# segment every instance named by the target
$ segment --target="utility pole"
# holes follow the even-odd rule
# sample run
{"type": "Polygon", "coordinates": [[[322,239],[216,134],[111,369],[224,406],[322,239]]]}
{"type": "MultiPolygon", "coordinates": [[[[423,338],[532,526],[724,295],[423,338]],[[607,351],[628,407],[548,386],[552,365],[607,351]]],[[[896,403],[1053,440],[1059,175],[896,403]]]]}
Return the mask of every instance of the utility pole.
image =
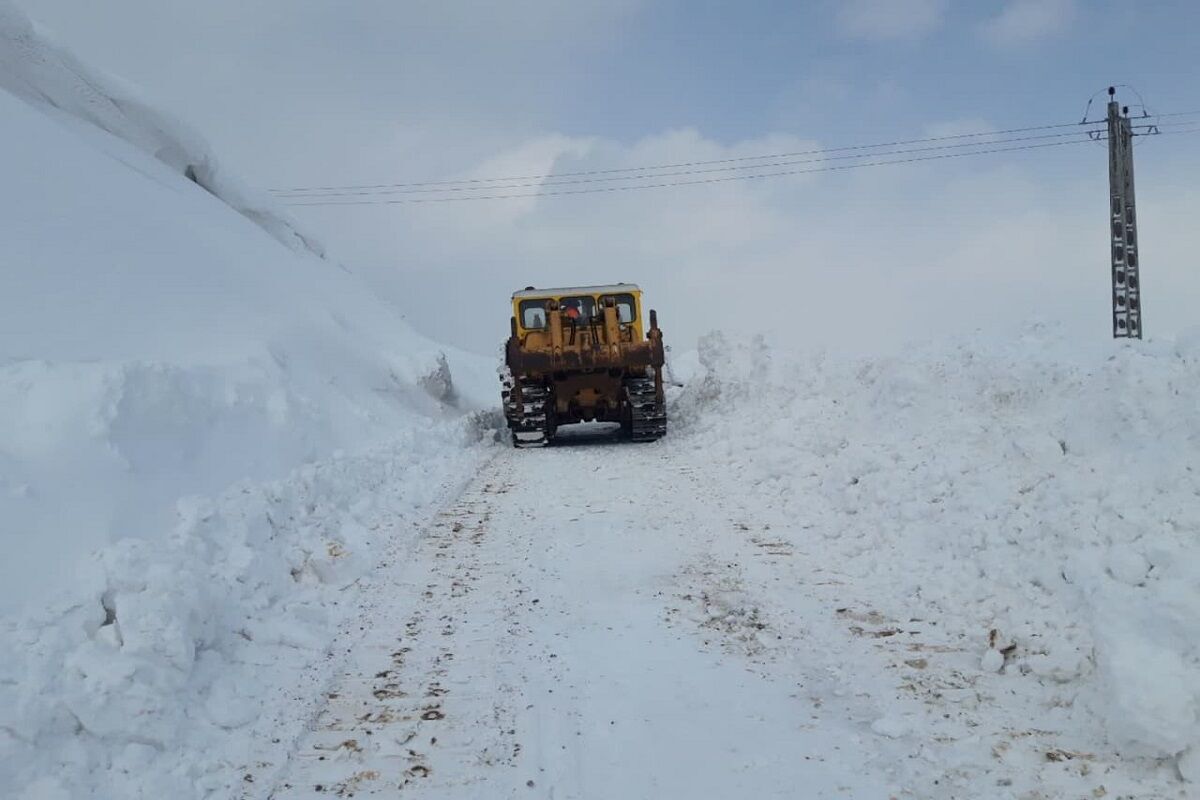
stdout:
{"type": "Polygon", "coordinates": [[[1113,338],[1140,338],[1144,335],[1140,295],[1140,283],[1134,183],[1133,152],[1133,133],[1128,107],[1122,108],[1115,99],[1115,87],[1108,87],[1107,132],[1109,159],[1113,338]]]}

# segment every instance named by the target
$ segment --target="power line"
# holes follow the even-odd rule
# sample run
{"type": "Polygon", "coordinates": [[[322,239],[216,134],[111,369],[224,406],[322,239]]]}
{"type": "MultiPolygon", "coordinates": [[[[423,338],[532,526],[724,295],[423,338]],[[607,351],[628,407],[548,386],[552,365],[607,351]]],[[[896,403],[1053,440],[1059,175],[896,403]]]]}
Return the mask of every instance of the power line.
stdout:
{"type": "MultiPolygon", "coordinates": [[[[472,184],[484,184],[517,181],[550,179],[649,171],[798,157],[799,156],[846,152],[856,152],[918,144],[985,137],[996,137],[1038,131],[1067,128],[1080,129],[1080,123],[1073,122],[1015,128],[997,131],[966,133],[861,145],[855,145],[790,152],[620,168],[499,177],[378,184],[354,184],[270,189],[272,193],[285,194],[350,190],[381,189],[472,184]]],[[[1194,111],[1161,116],[1198,115],[1200,111],[1194,111]]]]}
{"type": "MultiPolygon", "coordinates": [[[[650,189],[757,179],[895,165],[997,153],[1038,149],[1106,140],[1105,136],[1011,147],[991,148],[910,158],[825,166],[816,168],[656,183],[632,183],[627,185],[577,189],[506,194],[466,195],[442,197],[354,200],[322,200],[320,195],[313,196],[313,203],[304,195],[280,199],[300,201],[284,203],[289,206],[386,205],[398,204],[510,199],[650,189]]],[[[1200,127],[1182,130],[1155,131],[1142,136],[1200,133],[1200,127]]],[[[626,176],[626,181],[651,180],[667,175],[626,176]]],[[[1155,128],[1196,124],[1200,121],[1160,123],[1155,128]]],[[[1155,115],[1160,117],[1194,115],[1200,115],[1199,111],[1155,115]]],[[[974,142],[971,146],[986,146],[1007,141],[974,142]]],[[[504,187],[476,187],[475,191],[487,191],[504,187]]],[[[873,153],[856,158],[871,158],[884,153],[873,153]]],[[[812,161],[803,163],[823,162],[825,158],[812,161]]],[[[542,184],[538,186],[555,186],[560,184],[542,184]]],[[[773,165],[752,165],[759,168],[773,165]]],[[[1043,126],[1042,129],[1063,126],[1043,126]]],[[[365,193],[369,196],[379,196],[375,193],[365,193]]],[[[902,152],[920,152],[916,149],[902,152]]],[[[1083,135],[1089,131],[1077,131],[1083,135]]],[[[815,152],[836,152],[831,150],[815,152]]]]}
{"type": "Polygon", "coordinates": [[[1193,129],[1180,130],[1162,131],[1152,135],[1162,135],[1185,134],[1200,132],[1200,127],[1192,128],[1193,129]]]}
{"type": "Polygon", "coordinates": [[[701,174],[708,174],[741,170],[773,168],[832,161],[852,160],[986,146],[1050,139],[1081,136],[1089,132],[1101,132],[1100,127],[1087,131],[1079,130],[1067,132],[975,142],[936,145],[925,147],[872,152],[863,154],[846,154],[819,158],[711,167],[670,172],[656,172],[647,174],[594,176],[553,181],[505,184],[484,186],[448,186],[440,188],[392,188],[372,190],[315,192],[303,195],[295,195],[284,198],[290,200],[321,198],[367,196],[381,196],[401,194],[438,194],[454,192],[472,192],[530,188],[540,188],[582,184],[656,179],[701,174]]]}
{"type": "Polygon", "coordinates": [[[570,189],[542,192],[461,196],[329,201],[285,203],[291,207],[312,206],[347,206],[455,202],[478,200],[495,200],[613,192],[729,182],[734,181],[763,179],[767,178],[878,167],[937,160],[1092,143],[1092,139],[1069,140],[963,152],[946,153],[902,159],[854,163],[795,170],[705,178],[657,183],[570,189]]]}

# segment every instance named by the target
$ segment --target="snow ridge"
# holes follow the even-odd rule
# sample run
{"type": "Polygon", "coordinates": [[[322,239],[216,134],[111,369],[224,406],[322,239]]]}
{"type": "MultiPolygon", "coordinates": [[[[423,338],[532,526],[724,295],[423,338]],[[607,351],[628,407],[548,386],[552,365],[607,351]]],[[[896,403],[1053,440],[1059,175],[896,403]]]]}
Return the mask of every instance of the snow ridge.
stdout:
{"type": "Polygon", "coordinates": [[[265,192],[253,190],[223,170],[203,138],[176,119],[143,101],[137,90],[118,79],[83,64],[12,4],[11,0],[0,0],[0,87],[40,107],[95,126],[131,144],[190,179],[257,224],[290,249],[324,256],[324,249],[316,240],[302,232],[265,192]]]}
{"type": "Polygon", "coordinates": [[[230,797],[244,759],[288,746],[275,718],[298,683],[322,681],[321,658],[388,544],[403,545],[436,501],[475,469],[483,427],[464,416],[493,397],[495,381],[490,360],[445,348],[421,336],[354,276],[321,260],[317,246],[221,170],[203,142],[113,79],[94,73],[53,43],[7,0],[0,2],[0,233],[6,247],[0,281],[0,524],[0,795],[27,800],[230,797]]]}
{"type": "MultiPolygon", "coordinates": [[[[991,725],[1053,729],[1081,750],[1117,759],[1174,759],[1187,778],[1200,781],[1200,593],[1200,414],[1192,391],[1200,381],[1200,335],[1132,344],[1073,345],[1052,329],[1039,329],[1018,342],[974,341],[914,350],[899,358],[845,362],[772,350],[762,339],[744,341],[713,334],[700,343],[700,370],[675,402],[676,431],[709,443],[711,457],[737,477],[758,507],[773,508],[802,528],[829,568],[844,576],[847,607],[871,607],[886,618],[933,620],[951,652],[974,653],[960,668],[973,675],[1000,671],[989,691],[1005,693],[972,728],[944,734],[979,739],[991,725]]],[[[945,697],[910,714],[946,711],[945,697]]],[[[858,687],[892,677],[853,676],[858,687]]],[[[919,729],[948,725],[937,712],[919,729]]]]}
{"type": "Polygon", "coordinates": [[[461,423],[444,423],[405,432],[386,447],[301,468],[284,481],[236,486],[214,499],[193,498],[180,505],[180,522],[165,542],[128,538],[95,553],[70,590],[38,613],[0,623],[0,752],[0,770],[8,796],[28,800],[88,800],[233,797],[247,766],[258,760],[281,761],[304,716],[295,705],[315,700],[333,662],[321,662],[338,626],[357,611],[370,590],[370,573],[381,558],[404,549],[440,499],[453,494],[487,451],[471,444],[461,423]]]}

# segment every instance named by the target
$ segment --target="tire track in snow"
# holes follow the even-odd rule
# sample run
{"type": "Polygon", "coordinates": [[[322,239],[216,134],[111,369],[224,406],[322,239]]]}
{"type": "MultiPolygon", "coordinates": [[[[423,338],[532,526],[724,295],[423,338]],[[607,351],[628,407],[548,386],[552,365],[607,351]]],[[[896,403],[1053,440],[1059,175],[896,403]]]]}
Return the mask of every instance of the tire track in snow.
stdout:
{"type": "Polygon", "coordinates": [[[586,441],[582,444],[500,454],[426,533],[370,620],[365,637],[347,656],[322,710],[270,798],[284,800],[342,797],[625,799],[764,797],[883,797],[887,792],[864,768],[870,754],[856,750],[856,726],[831,719],[816,727],[811,699],[796,692],[792,679],[748,669],[742,656],[709,647],[668,619],[683,571],[727,536],[724,487],[708,484],[670,445],[616,446],[586,441]]]}
{"type": "Polygon", "coordinates": [[[419,541],[400,579],[382,589],[391,595],[375,612],[363,639],[350,651],[318,717],[301,741],[289,768],[269,797],[276,799],[395,795],[398,790],[430,797],[472,796],[474,777],[459,765],[512,765],[522,749],[515,739],[514,714],[507,700],[515,690],[504,669],[513,641],[525,634],[516,609],[526,592],[499,551],[488,541],[494,498],[507,490],[490,466],[433,524],[419,541]],[[476,596],[484,586],[493,594],[485,599],[476,596]]]}

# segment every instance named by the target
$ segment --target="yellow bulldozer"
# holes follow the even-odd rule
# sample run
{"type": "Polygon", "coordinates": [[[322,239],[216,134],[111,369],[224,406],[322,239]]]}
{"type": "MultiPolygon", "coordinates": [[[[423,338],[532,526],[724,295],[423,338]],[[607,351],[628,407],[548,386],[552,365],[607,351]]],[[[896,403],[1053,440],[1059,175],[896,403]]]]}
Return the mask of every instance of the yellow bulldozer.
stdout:
{"type": "Polygon", "coordinates": [[[507,370],[501,375],[504,412],[516,447],[542,447],[552,442],[560,426],[583,422],[616,422],[633,441],[653,441],[666,434],[666,416],[663,385],[664,345],[655,310],[649,310],[648,329],[643,325],[641,289],[632,284],[544,289],[529,287],[512,295],[513,312],[505,357],[507,370]]]}

